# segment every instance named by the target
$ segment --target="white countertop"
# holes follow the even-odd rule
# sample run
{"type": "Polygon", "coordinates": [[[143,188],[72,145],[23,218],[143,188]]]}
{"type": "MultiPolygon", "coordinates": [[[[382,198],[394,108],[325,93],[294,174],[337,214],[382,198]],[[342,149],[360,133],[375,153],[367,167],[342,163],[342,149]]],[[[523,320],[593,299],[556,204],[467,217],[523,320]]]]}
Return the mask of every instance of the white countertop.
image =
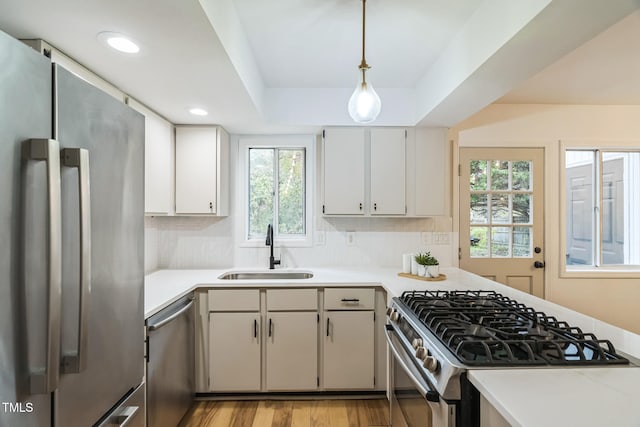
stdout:
{"type": "Polygon", "coordinates": [[[513,427],[563,426],[598,427],[606,426],[625,427],[640,427],[640,410],[637,405],[640,401],[640,367],[615,367],[611,368],[531,369],[491,370],[471,370],[467,376],[480,392],[513,427]]]}
{"type": "MultiPolygon", "coordinates": [[[[515,426],[600,426],[605,425],[640,427],[640,412],[633,404],[640,401],[640,367],[615,367],[611,368],[589,367],[585,368],[555,368],[470,370],[469,379],[503,417],[515,426]]],[[[241,269],[207,270],[160,270],[145,277],[145,319],[196,288],[211,287],[231,287],[382,286],[390,299],[408,290],[493,290],[524,304],[595,334],[598,338],[610,340],[618,351],[640,359],[640,336],[563,307],[456,268],[441,268],[441,272],[447,275],[447,280],[430,282],[400,277],[395,269],[355,269],[310,268],[297,270],[312,271],[314,278],[295,280],[222,280],[217,277],[228,271],[236,271],[241,269]]]]}

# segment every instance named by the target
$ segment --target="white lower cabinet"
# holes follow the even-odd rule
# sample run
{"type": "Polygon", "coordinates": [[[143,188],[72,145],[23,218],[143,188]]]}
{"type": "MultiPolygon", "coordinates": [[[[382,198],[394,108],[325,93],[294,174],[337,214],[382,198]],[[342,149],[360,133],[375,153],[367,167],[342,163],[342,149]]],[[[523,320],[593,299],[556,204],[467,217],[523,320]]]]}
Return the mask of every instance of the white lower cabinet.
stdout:
{"type": "Polygon", "coordinates": [[[318,343],[317,334],[318,316],[317,312],[277,312],[268,313],[266,327],[267,331],[266,346],[266,391],[313,391],[318,389],[318,343]]]}
{"type": "Polygon", "coordinates": [[[375,322],[376,314],[383,320],[387,294],[380,288],[360,288],[333,287],[327,288],[212,289],[198,292],[198,311],[196,330],[196,375],[197,393],[253,392],[302,392],[346,390],[350,391],[385,390],[386,348],[382,332],[375,328],[383,328],[383,322],[375,322]]]}
{"type": "Polygon", "coordinates": [[[260,313],[214,313],[209,314],[209,377],[209,390],[214,391],[230,392],[261,391],[261,380],[260,313]]]}
{"type": "Polygon", "coordinates": [[[323,388],[332,390],[345,389],[370,390],[374,388],[374,311],[345,311],[343,312],[326,312],[323,360],[323,388]]]}
{"type": "Polygon", "coordinates": [[[352,389],[357,390],[373,390],[375,385],[375,290],[371,288],[331,288],[325,290],[324,297],[323,330],[323,385],[325,389],[330,390],[352,389]]]}

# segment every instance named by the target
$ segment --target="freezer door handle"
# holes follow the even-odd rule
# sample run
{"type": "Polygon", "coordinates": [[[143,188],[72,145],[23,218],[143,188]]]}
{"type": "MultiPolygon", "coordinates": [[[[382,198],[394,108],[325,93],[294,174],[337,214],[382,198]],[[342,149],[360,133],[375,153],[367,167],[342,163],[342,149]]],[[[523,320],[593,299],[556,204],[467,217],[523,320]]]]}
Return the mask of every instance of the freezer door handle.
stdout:
{"type": "Polygon", "coordinates": [[[47,239],[48,246],[47,275],[47,309],[45,359],[44,367],[30,372],[30,393],[35,394],[48,394],[57,388],[59,379],[61,320],[60,316],[61,304],[61,264],[62,260],[61,211],[60,149],[58,141],[51,139],[31,139],[24,142],[22,148],[23,161],[27,162],[31,160],[46,162],[47,190],[47,220],[48,224],[47,239]]]}
{"type": "Polygon", "coordinates": [[[88,333],[88,303],[91,290],[91,220],[89,151],[85,149],[75,148],[66,148],[62,150],[61,157],[64,166],[78,169],[79,216],[80,255],[79,270],[79,299],[77,349],[76,354],[64,355],[62,362],[62,373],[79,373],[85,370],[87,363],[88,333]]]}

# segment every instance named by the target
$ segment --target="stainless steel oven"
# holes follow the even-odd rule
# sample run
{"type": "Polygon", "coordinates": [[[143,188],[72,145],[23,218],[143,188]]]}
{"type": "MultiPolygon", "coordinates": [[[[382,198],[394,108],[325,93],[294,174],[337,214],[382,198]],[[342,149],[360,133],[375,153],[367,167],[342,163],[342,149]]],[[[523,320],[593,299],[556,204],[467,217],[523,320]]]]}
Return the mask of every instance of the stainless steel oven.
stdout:
{"type": "Polygon", "coordinates": [[[476,427],[480,425],[480,394],[467,379],[467,372],[472,369],[502,369],[527,367],[620,366],[628,365],[629,361],[618,353],[609,341],[598,339],[593,335],[492,291],[409,291],[393,299],[387,311],[388,323],[385,329],[390,352],[391,392],[391,417],[393,426],[476,427]]]}
{"type": "Polygon", "coordinates": [[[391,382],[390,411],[391,423],[393,427],[456,427],[456,405],[445,402],[421,374],[415,363],[415,358],[413,358],[392,326],[388,325],[385,331],[390,352],[389,364],[391,382]]]}

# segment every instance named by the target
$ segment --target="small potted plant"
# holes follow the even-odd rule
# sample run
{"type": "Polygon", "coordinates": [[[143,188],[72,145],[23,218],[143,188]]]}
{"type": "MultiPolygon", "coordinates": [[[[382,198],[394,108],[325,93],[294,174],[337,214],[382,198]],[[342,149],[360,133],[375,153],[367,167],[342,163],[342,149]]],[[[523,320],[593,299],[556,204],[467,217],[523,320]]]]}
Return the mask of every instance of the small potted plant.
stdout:
{"type": "Polygon", "coordinates": [[[435,278],[439,276],[439,262],[435,257],[431,256],[430,252],[427,252],[426,255],[425,263],[426,269],[426,276],[431,276],[429,277],[435,278]]]}
{"type": "Polygon", "coordinates": [[[434,278],[439,276],[439,261],[428,252],[419,253],[415,256],[415,260],[419,267],[418,270],[418,276],[430,277],[434,278]]]}
{"type": "Polygon", "coordinates": [[[418,268],[417,275],[425,277],[427,275],[426,268],[427,270],[428,261],[430,257],[430,253],[428,252],[424,252],[426,253],[417,253],[415,256],[415,261],[418,265],[418,268]]]}

